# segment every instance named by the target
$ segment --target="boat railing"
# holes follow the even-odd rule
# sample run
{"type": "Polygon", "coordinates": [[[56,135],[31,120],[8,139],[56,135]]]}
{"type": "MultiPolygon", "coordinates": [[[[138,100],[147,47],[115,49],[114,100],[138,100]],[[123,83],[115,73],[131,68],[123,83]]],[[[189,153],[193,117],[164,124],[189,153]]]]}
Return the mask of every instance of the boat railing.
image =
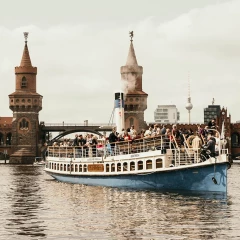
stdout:
{"type": "Polygon", "coordinates": [[[159,150],[166,151],[166,149],[170,149],[173,147],[169,138],[165,136],[158,136],[154,137],[150,137],[138,139],[134,139],[133,141],[123,141],[111,143],[104,142],[102,147],[94,146],[85,146],[81,147],[75,146],[68,147],[50,146],[48,148],[48,156],[63,158],[79,158],[100,157],[115,156],[120,155],[140,153],[145,152],[159,150]]]}
{"type": "MultiPolygon", "coordinates": [[[[131,141],[122,141],[113,143],[109,143],[104,141],[101,147],[95,146],[89,147],[83,146],[85,147],[76,146],[64,147],[48,146],[48,156],[52,157],[56,157],[63,160],[67,158],[75,159],[80,157],[84,162],[84,158],[92,158],[93,161],[97,161],[102,160],[109,156],[115,156],[131,154],[136,154],[146,152],[152,152],[152,156],[153,155],[157,154],[153,151],[161,150],[161,154],[167,153],[168,157],[174,166],[178,166],[183,165],[196,163],[200,162],[200,149],[195,149],[189,146],[187,147],[183,145],[179,146],[177,141],[174,136],[166,137],[168,136],[158,136],[154,137],[150,137],[138,139],[131,141]]],[[[228,149],[221,149],[219,154],[228,154],[228,149]]],[[[186,140],[186,138],[183,139],[186,140]]]]}
{"type": "Polygon", "coordinates": [[[191,153],[185,152],[183,147],[179,152],[179,149],[172,149],[173,157],[172,164],[175,166],[188,165],[192,164],[197,163],[200,161],[199,155],[200,151],[200,149],[192,149],[191,153]]]}
{"type": "Polygon", "coordinates": [[[179,166],[180,164],[180,149],[176,140],[176,138],[173,134],[171,137],[173,144],[173,146],[176,148],[173,148],[174,152],[173,150],[174,155],[173,153],[174,159],[175,165],[178,160],[179,162],[179,166]]]}
{"type": "Polygon", "coordinates": [[[189,152],[190,147],[185,136],[185,134],[182,134],[184,140],[183,144],[184,148],[188,155],[190,154],[190,150],[189,152]]]}

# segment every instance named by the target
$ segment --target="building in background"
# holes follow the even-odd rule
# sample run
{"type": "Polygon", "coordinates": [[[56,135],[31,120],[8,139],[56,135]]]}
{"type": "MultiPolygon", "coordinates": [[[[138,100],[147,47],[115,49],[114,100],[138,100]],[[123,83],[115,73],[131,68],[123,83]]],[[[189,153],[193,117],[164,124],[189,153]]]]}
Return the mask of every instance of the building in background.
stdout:
{"type": "Polygon", "coordinates": [[[154,113],[154,121],[157,123],[177,123],[180,119],[180,114],[177,109],[176,105],[158,105],[157,108],[154,113]]]}
{"type": "Polygon", "coordinates": [[[209,124],[207,123],[213,119],[217,119],[220,115],[221,110],[221,106],[219,105],[208,105],[208,107],[206,108],[204,108],[204,124],[209,124]]]}

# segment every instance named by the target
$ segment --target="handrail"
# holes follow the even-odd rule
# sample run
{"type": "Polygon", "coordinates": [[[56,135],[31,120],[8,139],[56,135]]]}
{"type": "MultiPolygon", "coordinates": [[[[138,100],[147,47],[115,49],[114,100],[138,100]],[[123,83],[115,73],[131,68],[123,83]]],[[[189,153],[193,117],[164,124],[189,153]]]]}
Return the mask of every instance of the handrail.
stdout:
{"type": "Polygon", "coordinates": [[[176,140],[175,136],[173,135],[171,135],[173,140],[175,144],[175,149],[179,150],[174,152],[176,153],[174,154],[175,158],[175,164],[174,164],[176,167],[177,155],[178,152],[178,163],[180,166],[180,149],[176,140]]]}
{"type": "Polygon", "coordinates": [[[91,145],[83,147],[84,146],[71,146],[67,147],[59,146],[50,146],[49,145],[48,150],[52,155],[63,156],[63,155],[67,157],[67,156],[71,155],[72,157],[73,158],[81,156],[82,157],[87,157],[91,155],[98,155],[97,152],[98,154],[101,150],[103,156],[112,155],[118,155],[122,152],[125,154],[127,154],[143,152],[155,150],[161,150],[165,148],[170,148],[169,141],[168,143],[167,138],[165,142],[162,135],[158,136],[152,137],[130,140],[132,141],[122,141],[118,142],[110,143],[104,140],[102,141],[103,143],[103,147],[94,149],[96,153],[91,154],[91,150],[93,149],[91,145]]]}
{"type": "Polygon", "coordinates": [[[189,156],[190,156],[190,152],[189,151],[190,147],[184,134],[182,134],[182,135],[184,139],[184,148],[186,151],[188,155],[189,156]]]}
{"type": "Polygon", "coordinates": [[[110,126],[115,126],[115,124],[110,125],[107,123],[87,123],[89,124],[83,123],[67,123],[61,122],[63,123],[44,123],[44,126],[48,127],[49,126],[83,126],[85,127],[90,126],[88,127],[95,126],[107,126],[112,127],[110,126]]]}
{"type": "Polygon", "coordinates": [[[175,145],[178,150],[180,150],[180,149],[177,143],[176,139],[174,135],[171,135],[173,138],[175,145]]]}

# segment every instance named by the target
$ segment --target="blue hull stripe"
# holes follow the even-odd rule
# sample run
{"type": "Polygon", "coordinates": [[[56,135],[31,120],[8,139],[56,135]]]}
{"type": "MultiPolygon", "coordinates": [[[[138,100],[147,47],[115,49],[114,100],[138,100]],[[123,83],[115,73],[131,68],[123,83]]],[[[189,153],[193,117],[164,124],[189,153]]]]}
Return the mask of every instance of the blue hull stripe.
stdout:
{"type": "Polygon", "coordinates": [[[215,175],[214,172],[214,165],[202,166],[195,167],[193,168],[175,169],[172,171],[166,171],[143,174],[116,175],[96,176],[88,176],[69,174],[63,174],[48,172],[52,177],[59,181],[64,182],[98,186],[115,187],[125,188],[142,189],[178,190],[197,191],[227,192],[227,175],[228,163],[222,163],[220,164],[216,164],[215,169],[215,175]],[[214,176],[217,181],[217,184],[214,183],[212,179],[214,176]]]}

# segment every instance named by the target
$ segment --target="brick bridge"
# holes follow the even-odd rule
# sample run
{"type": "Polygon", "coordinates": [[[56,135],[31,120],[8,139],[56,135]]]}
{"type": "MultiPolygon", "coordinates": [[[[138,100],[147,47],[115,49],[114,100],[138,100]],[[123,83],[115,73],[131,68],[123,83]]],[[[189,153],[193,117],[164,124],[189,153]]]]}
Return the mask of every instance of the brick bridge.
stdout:
{"type": "Polygon", "coordinates": [[[109,132],[112,131],[113,126],[105,123],[90,124],[82,123],[62,123],[48,123],[40,122],[40,135],[41,139],[44,143],[45,141],[52,142],[53,142],[69,134],[75,133],[78,132],[87,132],[96,134],[100,136],[102,136],[105,132],[109,132]],[[49,133],[52,132],[59,132],[59,135],[50,140],[49,138],[50,134],[49,133]]]}

